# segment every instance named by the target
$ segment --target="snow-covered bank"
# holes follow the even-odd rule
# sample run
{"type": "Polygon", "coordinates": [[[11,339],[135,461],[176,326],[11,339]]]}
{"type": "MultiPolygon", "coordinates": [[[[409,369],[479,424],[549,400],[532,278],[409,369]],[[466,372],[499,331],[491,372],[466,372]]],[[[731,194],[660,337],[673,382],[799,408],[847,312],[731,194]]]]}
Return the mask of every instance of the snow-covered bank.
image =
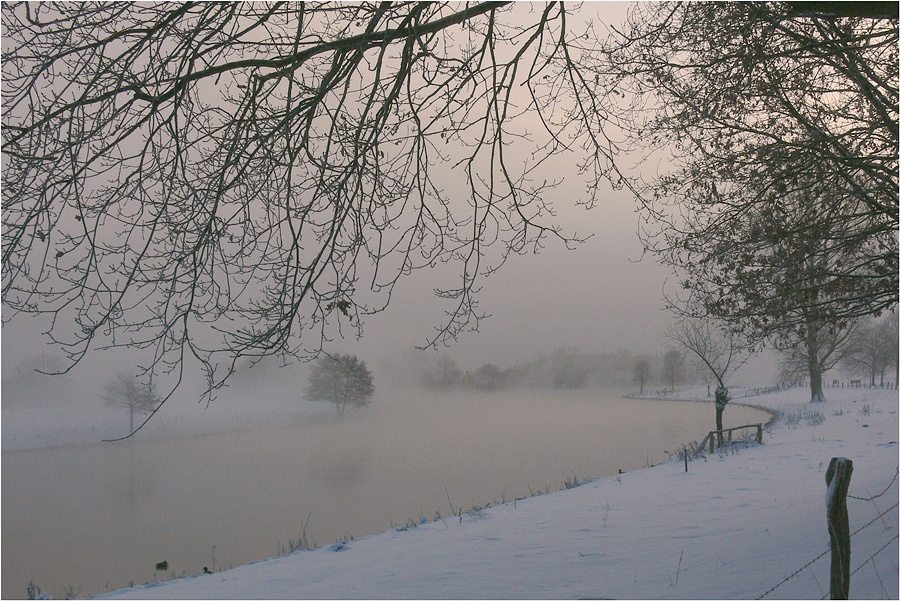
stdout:
{"type": "Polygon", "coordinates": [[[828,595],[828,535],[824,516],[825,470],[832,456],[846,456],[854,461],[849,504],[852,538],[852,598],[898,598],[898,399],[896,390],[830,389],[828,403],[805,404],[807,391],[798,389],[746,399],[751,403],[779,412],[782,418],[764,435],[764,445],[715,453],[691,462],[687,474],[680,460],[595,481],[567,490],[424,524],[243,566],[232,570],[109,593],[100,598],[754,598],[820,598],[828,595]]]}

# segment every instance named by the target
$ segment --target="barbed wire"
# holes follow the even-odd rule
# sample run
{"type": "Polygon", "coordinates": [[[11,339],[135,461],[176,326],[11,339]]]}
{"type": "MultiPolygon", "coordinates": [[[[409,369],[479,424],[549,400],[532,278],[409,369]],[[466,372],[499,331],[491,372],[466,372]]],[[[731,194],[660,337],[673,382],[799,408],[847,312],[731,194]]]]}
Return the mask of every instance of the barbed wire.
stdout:
{"type": "Polygon", "coordinates": [[[889,512],[896,508],[900,506],[900,502],[898,502],[881,512],[877,515],[870,521],[864,525],[860,527],[855,531],[851,534],[851,538],[861,531],[874,523],[880,519],[889,512]]]}
{"type": "Polygon", "coordinates": [[[847,494],[848,498],[864,501],[871,501],[882,496],[891,488],[893,484],[897,479],[900,472],[900,466],[898,466],[897,471],[895,471],[894,477],[884,490],[880,493],[871,497],[865,498],[847,494]]]}
{"type": "Polygon", "coordinates": [[[798,574],[829,553],[830,549],[826,549],[826,550],[790,575],[780,582],[755,599],[762,599],[786,582],[788,581],[798,574]]]}
{"type": "MultiPolygon", "coordinates": [[[[830,552],[830,547],[811,560],[768,590],[756,599],[762,599],[779,587],[797,575],[830,552]]],[[[899,502],[881,512],[873,519],[859,528],[851,534],[851,538],[880,519],[889,512],[900,506],[899,502]]],[[[895,539],[899,535],[895,535],[893,538],[861,565],[857,569],[859,569],[869,561],[895,539]]]]}
{"type": "Polygon", "coordinates": [[[888,540],[885,544],[864,562],[851,572],[851,576],[854,574],[867,564],[874,559],[874,557],[890,545],[893,541],[898,540],[898,537],[900,537],[900,534],[895,534],[892,538],[888,540]]]}
{"type": "MultiPolygon", "coordinates": [[[[862,568],[870,562],[874,560],[875,556],[888,547],[893,541],[897,540],[900,534],[895,534],[892,538],[887,541],[883,546],[874,553],[865,561],[852,571],[850,575],[851,577],[862,568]]],[[[825,599],[830,596],[830,591],[820,598],[825,599]]]]}

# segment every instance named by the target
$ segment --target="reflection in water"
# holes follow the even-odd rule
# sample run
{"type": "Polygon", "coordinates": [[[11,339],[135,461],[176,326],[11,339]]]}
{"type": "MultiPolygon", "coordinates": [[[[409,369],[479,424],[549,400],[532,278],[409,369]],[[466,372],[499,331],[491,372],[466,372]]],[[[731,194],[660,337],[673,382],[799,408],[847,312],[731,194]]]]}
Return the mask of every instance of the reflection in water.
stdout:
{"type": "Polygon", "coordinates": [[[122,507],[133,514],[137,514],[155,502],[155,483],[152,472],[142,471],[136,456],[144,450],[140,443],[128,439],[115,449],[122,459],[121,463],[108,473],[104,484],[106,497],[112,505],[117,505],[122,507]]]}
{"type": "Polygon", "coordinates": [[[371,459],[363,449],[359,447],[336,448],[311,454],[312,472],[315,484],[321,484],[336,493],[341,494],[348,492],[358,484],[371,465],[371,459]]]}
{"type": "MultiPolygon", "coordinates": [[[[296,427],[143,442],[129,442],[3,454],[2,597],[23,597],[29,578],[57,598],[66,586],[82,587],[85,595],[128,585],[200,572],[204,566],[217,570],[275,555],[300,533],[306,521],[309,541],[325,545],[339,538],[365,535],[451,511],[448,503],[464,508],[528,495],[530,491],[558,490],[566,479],[599,477],[665,460],[664,452],[701,437],[714,423],[713,404],[621,400],[606,390],[573,392],[507,392],[495,394],[381,394],[370,410],[296,427]],[[153,568],[164,560],[170,568],[165,574],[153,568]]],[[[767,420],[764,413],[730,405],[725,414],[726,427],[767,420]]]]}

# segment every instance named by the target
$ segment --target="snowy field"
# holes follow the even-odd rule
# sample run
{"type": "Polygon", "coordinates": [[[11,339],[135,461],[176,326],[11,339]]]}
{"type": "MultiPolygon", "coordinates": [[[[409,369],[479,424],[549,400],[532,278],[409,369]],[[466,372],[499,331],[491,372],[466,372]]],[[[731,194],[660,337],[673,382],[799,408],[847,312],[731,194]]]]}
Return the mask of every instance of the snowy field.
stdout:
{"type": "Polygon", "coordinates": [[[776,411],[778,419],[764,434],[764,444],[707,453],[690,462],[687,474],[681,460],[594,481],[566,490],[448,517],[420,525],[283,556],[222,572],[115,591],[98,598],[146,599],[449,598],[603,598],[682,599],[827,598],[829,594],[829,540],[825,518],[825,472],[832,456],[849,457],[854,465],[848,502],[852,537],[850,598],[898,599],[898,392],[886,390],[826,389],[827,403],[809,405],[807,390],[797,389],[739,400],[776,411]]]}

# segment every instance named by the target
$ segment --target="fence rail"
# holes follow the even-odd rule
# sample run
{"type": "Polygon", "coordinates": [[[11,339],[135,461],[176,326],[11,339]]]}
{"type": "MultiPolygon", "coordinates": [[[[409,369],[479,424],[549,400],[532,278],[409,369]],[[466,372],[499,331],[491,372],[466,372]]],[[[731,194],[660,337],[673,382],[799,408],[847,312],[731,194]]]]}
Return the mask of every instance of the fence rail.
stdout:
{"type": "Polygon", "coordinates": [[[756,442],[762,444],[762,437],[763,423],[758,423],[711,431],[707,435],[701,442],[698,448],[699,452],[703,450],[705,446],[709,443],[709,451],[714,452],[717,439],[719,442],[719,447],[733,442],[733,432],[740,430],[756,428],[756,442]],[[727,441],[724,440],[724,436],[727,432],[727,441]]]}

